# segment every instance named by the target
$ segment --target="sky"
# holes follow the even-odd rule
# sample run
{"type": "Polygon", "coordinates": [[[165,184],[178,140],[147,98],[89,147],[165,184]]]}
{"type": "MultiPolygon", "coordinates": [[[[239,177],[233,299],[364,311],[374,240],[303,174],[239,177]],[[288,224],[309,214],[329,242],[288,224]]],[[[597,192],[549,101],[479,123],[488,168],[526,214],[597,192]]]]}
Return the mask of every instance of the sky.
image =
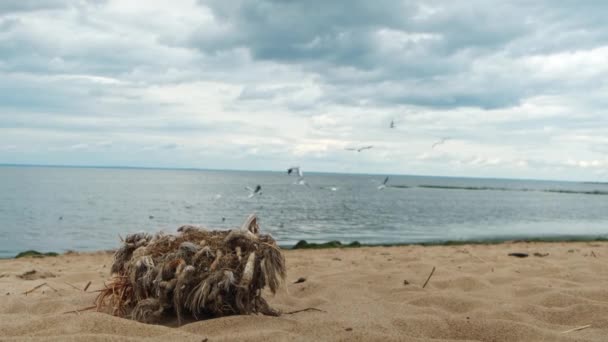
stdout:
{"type": "Polygon", "coordinates": [[[298,164],[307,171],[608,181],[608,25],[604,25],[608,2],[589,0],[488,1],[376,0],[323,1],[267,0],[246,1],[200,0],[149,1],[108,0],[25,0],[0,2],[0,163],[279,170],[298,164]],[[345,149],[368,145],[374,148],[358,153],[345,149]]]}

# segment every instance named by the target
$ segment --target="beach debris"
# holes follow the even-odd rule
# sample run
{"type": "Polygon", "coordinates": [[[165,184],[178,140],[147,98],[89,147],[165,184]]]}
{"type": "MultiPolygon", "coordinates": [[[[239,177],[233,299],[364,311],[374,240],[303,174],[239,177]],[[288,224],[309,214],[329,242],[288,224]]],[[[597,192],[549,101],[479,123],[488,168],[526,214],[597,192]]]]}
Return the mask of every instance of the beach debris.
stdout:
{"type": "Polygon", "coordinates": [[[230,315],[260,313],[265,315],[278,316],[282,313],[271,308],[262,296],[262,289],[267,288],[275,294],[286,278],[285,258],[271,235],[261,234],[256,215],[250,215],[240,229],[225,231],[213,231],[191,225],[179,227],[177,235],[161,233],[153,235],[146,233],[129,234],[125,239],[122,246],[115,252],[111,279],[100,292],[96,300],[97,309],[110,308],[113,315],[130,318],[146,323],[155,323],[174,313],[179,325],[187,315],[195,319],[230,315]]]}
{"type": "Polygon", "coordinates": [[[92,281],[89,281],[85,287],[84,287],[83,291],[86,292],[92,283],[92,281]]]}
{"type": "Polygon", "coordinates": [[[403,285],[407,286],[408,285],[411,283],[407,280],[404,280],[403,283],[403,285]]]}
{"type": "Polygon", "coordinates": [[[349,331],[347,332],[353,331],[353,328],[349,327],[344,329],[346,330],[344,331],[349,331]]]}
{"type": "Polygon", "coordinates": [[[549,255],[549,253],[543,253],[535,252],[533,255],[536,257],[545,257],[549,255]]]}
{"type": "Polygon", "coordinates": [[[594,256],[592,257],[597,258],[596,253],[595,255],[594,251],[591,251],[591,256],[594,256]]]}
{"type": "Polygon", "coordinates": [[[317,308],[311,307],[310,308],[306,308],[292,311],[283,313],[286,314],[294,314],[307,311],[315,311],[327,313],[325,312],[328,312],[317,308]]]}
{"type": "Polygon", "coordinates": [[[423,288],[425,288],[428,283],[433,275],[435,271],[435,265],[432,270],[427,279],[422,287],[423,288]]]}
{"type": "Polygon", "coordinates": [[[517,252],[513,253],[509,253],[508,256],[516,257],[521,258],[525,258],[529,256],[530,255],[526,253],[522,253],[517,252]]]}
{"type": "Polygon", "coordinates": [[[302,283],[306,281],[307,279],[303,277],[301,277],[297,279],[294,283],[295,284],[302,283]]]}
{"type": "Polygon", "coordinates": [[[582,326],[571,329],[562,332],[560,333],[564,334],[577,331],[583,330],[591,327],[592,325],[589,324],[589,325],[582,326]]]}
{"type": "Polygon", "coordinates": [[[31,289],[27,291],[23,292],[23,294],[27,296],[28,294],[33,292],[42,287],[45,286],[55,291],[55,292],[59,292],[56,289],[49,285],[45,282],[45,283],[40,284],[31,289]]]}

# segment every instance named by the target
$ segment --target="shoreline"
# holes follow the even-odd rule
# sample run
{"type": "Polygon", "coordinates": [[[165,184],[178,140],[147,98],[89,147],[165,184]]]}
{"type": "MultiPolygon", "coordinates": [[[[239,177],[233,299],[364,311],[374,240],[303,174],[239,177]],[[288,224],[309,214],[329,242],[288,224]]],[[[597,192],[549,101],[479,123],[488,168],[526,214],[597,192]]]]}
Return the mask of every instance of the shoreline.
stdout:
{"type": "MultiPolygon", "coordinates": [[[[503,238],[495,238],[464,240],[442,240],[419,242],[374,243],[360,243],[359,241],[343,242],[337,240],[333,240],[325,242],[309,242],[306,240],[301,240],[297,243],[292,245],[279,244],[279,247],[284,250],[317,249],[329,249],[336,248],[340,249],[349,248],[376,247],[394,247],[421,246],[425,247],[432,246],[452,246],[475,245],[497,245],[509,243],[564,243],[587,242],[608,242],[608,236],[559,236],[531,238],[519,238],[515,237],[503,238]]],[[[66,250],[61,252],[33,249],[17,252],[14,256],[0,257],[0,260],[7,260],[16,259],[22,257],[34,257],[36,258],[49,257],[73,253],[95,253],[104,252],[113,253],[116,249],[82,250],[66,250]]]]}

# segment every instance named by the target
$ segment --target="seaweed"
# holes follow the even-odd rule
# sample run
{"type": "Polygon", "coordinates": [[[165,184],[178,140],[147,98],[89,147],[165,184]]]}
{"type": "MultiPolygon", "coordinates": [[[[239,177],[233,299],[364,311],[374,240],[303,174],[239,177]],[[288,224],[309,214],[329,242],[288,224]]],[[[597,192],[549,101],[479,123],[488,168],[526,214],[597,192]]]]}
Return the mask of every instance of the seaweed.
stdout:
{"type": "Polygon", "coordinates": [[[339,241],[335,240],[323,243],[309,243],[305,240],[300,240],[297,244],[292,247],[292,249],[314,249],[337,248],[354,248],[362,246],[360,242],[354,241],[348,244],[343,244],[339,241]]]}
{"type": "Polygon", "coordinates": [[[39,252],[35,250],[29,250],[18,253],[15,257],[16,258],[31,257],[37,258],[48,257],[53,257],[58,256],[58,253],[52,252],[47,252],[45,253],[39,252]]]}
{"type": "Polygon", "coordinates": [[[267,288],[275,294],[286,278],[285,258],[271,235],[260,234],[256,215],[250,215],[241,228],[229,231],[212,231],[194,226],[181,226],[176,235],[158,233],[154,236],[145,233],[131,234],[124,239],[123,244],[116,252],[111,270],[112,278],[96,298],[97,310],[108,309],[112,314],[146,323],[157,323],[169,315],[175,315],[180,325],[186,316],[196,319],[204,317],[216,317],[228,315],[261,313],[266,315],[279,316],[281,312],[271,308],[262,296],[262,289],[267,288]]]}

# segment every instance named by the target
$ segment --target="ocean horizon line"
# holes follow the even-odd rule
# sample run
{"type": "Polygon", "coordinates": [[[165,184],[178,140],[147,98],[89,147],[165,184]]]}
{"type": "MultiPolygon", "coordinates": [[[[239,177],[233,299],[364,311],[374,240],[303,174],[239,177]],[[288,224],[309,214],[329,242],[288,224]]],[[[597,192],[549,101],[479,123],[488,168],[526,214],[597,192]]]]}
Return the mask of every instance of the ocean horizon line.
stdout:
{"type": "MultiPolygon", "coordinates": [[[[200,167],[172,167],[140,166],[118,165],[84,165],[62,164],[31,164],[9,163],[0,163],[0,167],[20,167],[43,168],[59,168],[82,169],[112,169],[135,170],[155,170],[178,171],[206,171],[235,172],[284,173],[286,170],[278,170],[262,169],[258,170],[246,169],[198,168],[200,167]]],[[[589,180],[575,180],[553,179],[529,178],[488,177],[431,175],[432,174],[413,174],[391,173],[370,173],[348,172],[341,172],[321,171],[307,170],[306,174],[321,174],[377,176],[395,176],[418,177],[436,178],[459,179],[503,180],[529,181],[552,182],[580,183],[597,184],[608,184],[608,182],[595,181],[589,180]]]]}

